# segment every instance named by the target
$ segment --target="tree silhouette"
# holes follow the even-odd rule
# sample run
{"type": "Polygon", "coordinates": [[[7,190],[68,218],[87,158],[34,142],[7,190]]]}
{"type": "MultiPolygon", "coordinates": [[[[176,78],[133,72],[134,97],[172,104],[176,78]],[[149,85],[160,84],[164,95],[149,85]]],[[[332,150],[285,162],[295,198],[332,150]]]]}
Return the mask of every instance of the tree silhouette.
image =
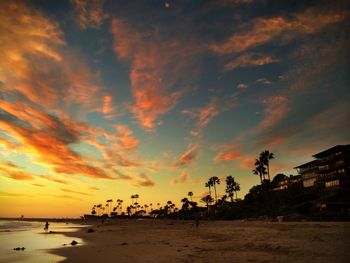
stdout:
{"type": "Polygon", "coordinates": [[[267,170],[268,179],[270,182],[270,174],[269,167],[269,163],[271,159],[274,159],[274,154],[270,152],[268,151],[270,150],[267,150],[263,151],[260,155],[259,161],[260,160],[265,166],[266,164],[267,170]]]}
{"type": "Polygon", "coordinates": [[[264,164],[262,160],[259,158],[260,159],[256,159],[255,164],[255,170],[254,168],[253,173],[260,176],[261,185],[263,183],[263,179],[265,179],[266,169],[264,164]]]}
{"type": "Polygon", "coordinates": [[[183,204],[181,210],[185,211],[189,210],[189,200],[187,198],[183,198],[181,201],[183,204]]]}
{"type": "Polygon", "coordinates": [[[209,205],[214,201],[212,197],[209,195],[207,195],[203,197],[202,196],[201,201],[204,202],[206,204],[208,216],[209,214],[209,205]]]}
{"type": "Polygon", "coordinates": [[[228,195],[229,198],[230,196],[231,202],[232,203],[233,203],[233,199],[234,191],[235,180],[233,176],[230,175],[226,177],[226,187],[225,191],[228,195]]]}
{"type": "Polygon", "coordinates": [[[211,188],[213,185],[213,181],[212,183],[211,179],[209,179],[208,182],[205,183],[205,187],[208,187],[209,191],[209,195],[211,196],[211,188]]]}
{"type": "Polygon", "coordinates": [[[220,184],[220,179],[218,177],[214,176],[210,178],[209,181],[211,181],[214,188],[215,196],[215,201],[217,204],[217,196],[216,185],[219,184],[220,184]]]}
{"type": "Polygon", "coordinates": [[[234,182],[234,184],[233,189],[236,195],[236,202],[238,198],[237,196],[237,192],[240,191],[240,184],[238,182],[234,182]]]}
{"type": "Polygon", "coordinates": [[[194,201],[192,200],[193,192],[189,191],[191,192],[188,192],[188,196],[190,197],[191,201],[194,201]]]}

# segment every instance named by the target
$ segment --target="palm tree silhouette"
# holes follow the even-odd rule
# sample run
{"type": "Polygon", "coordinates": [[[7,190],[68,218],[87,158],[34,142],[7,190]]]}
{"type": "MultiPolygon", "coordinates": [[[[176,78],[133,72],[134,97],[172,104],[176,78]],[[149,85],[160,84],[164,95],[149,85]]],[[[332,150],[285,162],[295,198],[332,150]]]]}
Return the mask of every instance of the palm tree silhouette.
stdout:
{"type": "Polygon", "coordinates": [[[209,216],[209,205],[213,202],[213,198],[209,195],[207,195],[201,198],[202,203],[203,202],[206,203],[207,211],[207,212],[209,216]]]}
{"type": "Polygon", "coordinates": [[[237,192],[240,191],[240,184],[238,182],[234,182],[234,184],[233,189],[236,195],[236,202],[238,198],[237,196],[237,192]]]}
{"type": "Polygon", "coordinates": [[[214,176],[209,179],[212,183],[213,187],[214,185],[215,199],[216,204],[217,202],[217,197],[216,184],[220,184],[220,179],[218,177],[214,176]]]}
{"type": "Polygon", "coordinates": [[[188,196],[190,197],[191,201],[194,201],[192,200],[193,192],[189,191],[191,192],[188,192],[188,196]]]}
{"type": "Polygon", "coordinates": [[[233,203],[233,198],[234,190],[235,180],[233,176],[230,175],[226,177],[226,187],[225,192],[227,193],[231,200],[231,203],[233,203]]]}
{"type": "Polygon", "coordinates": [[[273,159],[274,159],[274,155],[271,151],[270,153],[269,150],[264,150],[266,151],[263,151],[260,155],[259,161],[260,159],[265,166],[266,164],[267,170],[268,180],[270,181],[269,164],[270,160],[273,159]]]}
{"type": "Polygon", "coordinates": [[[266,169],[264,164],[262,160],[261,159],[261,158],[257,159],[256,158],[255,165],[255,170],[254,168],[253,173],[260,176],[260,179],[262,185],[263,179],[265,180],[266,169]]]}
{"type": "Polygon", "coordinates": [[[213,185],[212,181],[209,179],[208,182],[205,183],[205,187],[208,187],[209,191],[209,195],[211,196],[211,188],[213,185]]]}

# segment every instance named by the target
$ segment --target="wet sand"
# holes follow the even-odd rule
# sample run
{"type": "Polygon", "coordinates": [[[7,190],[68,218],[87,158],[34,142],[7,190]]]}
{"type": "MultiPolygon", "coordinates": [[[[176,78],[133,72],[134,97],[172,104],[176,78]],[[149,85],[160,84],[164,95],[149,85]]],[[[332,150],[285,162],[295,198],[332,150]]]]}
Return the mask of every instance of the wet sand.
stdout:
{"type": "Polygon", "coordinates": [[[63,262],[119,262],[203,262],[349,262],[350,255],[349,243],[350,239],[350,222],[284,222],[238,221],[201,221],[197,231],[193,221],[145,220],[113,220],[102,225],[90,227],[96,231],[88,234],[86,227],[78,232],[65,234],[82,238],[87,244],[77,247],[65,247],[53,250],[51,252],[67,258],[63,262]]]}

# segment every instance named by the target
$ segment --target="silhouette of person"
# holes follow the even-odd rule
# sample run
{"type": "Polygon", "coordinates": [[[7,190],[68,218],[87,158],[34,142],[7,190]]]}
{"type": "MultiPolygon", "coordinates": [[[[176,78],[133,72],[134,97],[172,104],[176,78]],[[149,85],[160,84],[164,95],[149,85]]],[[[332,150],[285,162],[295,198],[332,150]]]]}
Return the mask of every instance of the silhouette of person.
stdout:
{"type": "Polygon", "coordinates": [[[48,231],[49,227],[49,223],[47,221],[45,224],[44,230],[47,231],[48,231]]]}
{"type": "Polygon", "coordinates": [[[195,222],[196,220],[195,224],[196,222],[196,229],[198,229],[199,225],[199,218],[197,216],[195,222]]]}

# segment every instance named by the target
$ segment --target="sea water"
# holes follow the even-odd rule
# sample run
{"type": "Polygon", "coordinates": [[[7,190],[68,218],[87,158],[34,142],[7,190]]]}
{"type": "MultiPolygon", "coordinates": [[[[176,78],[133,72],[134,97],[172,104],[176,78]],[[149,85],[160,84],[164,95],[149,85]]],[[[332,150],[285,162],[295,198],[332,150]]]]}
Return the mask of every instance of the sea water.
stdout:
{"type": "Polygon", "coordinates": [[[53,231],[53,233],[47,233],[44,229],[45,222],[13,221],[0,221],[0,262],[3,263],[7,262],[26,263],[54,263],[62,261],[64,258],[60,256],[49,253],[48,249],[51,249],[61,247],[65,244],[69,246],[72,240],[76,240],[80,244],[84,243],[81,239],[69,237],[55,232],[69,232],[76,231],[80,225],[49,222],[49,231],[53,231]],[[25,250],[12,250],[18,247],[25,247],[25,250]]]}

